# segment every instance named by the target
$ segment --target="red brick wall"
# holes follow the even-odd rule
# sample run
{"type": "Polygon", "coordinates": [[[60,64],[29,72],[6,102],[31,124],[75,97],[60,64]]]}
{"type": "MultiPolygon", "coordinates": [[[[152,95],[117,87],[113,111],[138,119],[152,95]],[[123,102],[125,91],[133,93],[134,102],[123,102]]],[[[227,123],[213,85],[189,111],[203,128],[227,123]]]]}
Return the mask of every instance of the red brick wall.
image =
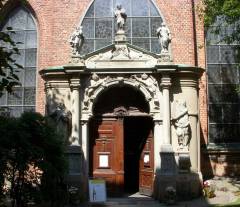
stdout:
{"type": "MultiPolygon", "coordinates": [[[[50,66],[63,65],[68,63],[70,56],[70,47],[68,41],[70,35],[79,23],[87,8],[91,1],[89,0],[41,0],[28,0],[29,4],[35,13],[35,17],[38,23],[39,34],[38,32],[39,39],[38,56],[38,69],[40,70],[50,66]]],[[[201,51],[196,51],[195,49],[193,21],[192,0],[168,0],[162,1],[158,0],[156,3],[160,10],[172,34],[172,44],[171,46],[174,63],[195,65],[196,61],[195,60],[196,52],[199,52],[199,66],[204,67],[205,63],[204,56],[204,49],[201,51]]],[[[37,91],[38,89],[37,104],[37,111],[44,113],[45,98],[44,89],[44,83],[40,76],[38,78],[38,84],[37,91]]],[[[197,24],[199,32],[197,35],[198,41],[198,45],[204,45],[202,29],[202,24],[197,24]]],[[[200,92],[200,97],[204,97],[205,91],[205,80],[203,77],[200,92]]],[[[206,118],[202,116],[201,123],[205,134],[206,128],[206,118]]],[[[206,111],[202,106],[205,107],[206,101],[201,99],[201,113],[206,111]]]]}
{"type": "MultiPolygon", "coordinates": [[[[28,7],[32,10],[37,22],[38,32],[38,69],[39,71],[47,67],[67,64],[70,57],[70,46],[68,42],[70,34],[71,34],[79,23],[91,1],[92,0],[28,0],[28,7]]],[[[156,0],[156,4],[159,8],[172,34],[172,39],[171,50],[174,63],[194,65],[205,68],[205,56],[204,37],[203,22],[199,18],[197,12],[192,11],[196,8],[201,0],[156,0]],[[197,28],[194,31],[194,25],[197,28]],[[196,5],[192,5],[194,1],[196,5]],[[195,25],[194,24],[193,20],[195,20],[195,25]]],[[[199,98],[200,96],[200,118],[202,141],[201,139],[202,144],[207,142],[207,112],[206,81],[206,76],[204,73],[200,81],[199,98]]],[[[39,75],[38,77],[37,84],[37,98],[36,103],[38,112],[44,113],[45,109],[45,101],[44,82],[39,75]]],[[[18,2],[15,0],[10,3],[18,2]]]]}

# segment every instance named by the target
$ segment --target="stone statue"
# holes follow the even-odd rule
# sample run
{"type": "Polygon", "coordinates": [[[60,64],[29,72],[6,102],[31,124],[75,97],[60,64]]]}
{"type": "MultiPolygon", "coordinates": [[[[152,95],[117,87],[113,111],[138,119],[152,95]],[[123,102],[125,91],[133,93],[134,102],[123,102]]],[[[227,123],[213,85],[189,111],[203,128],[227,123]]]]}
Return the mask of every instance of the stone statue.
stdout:
{"type": "Polygon", "coordinates": [[[123,9],[121,5],[117,5],[117,9],[115,11],[115,16],[117,23],[117,33],[122,32],[124,32],[124,26],[127,18],[127,14],[125,13],[125,9],[123,9]]]}
{"type": "Polygon", "coordinates": [[[72,48],[72,53],[75,55],[79,55],[84,42],[84,38],[82,28],[82,26],[79,27],[78,26],[72,35],[71,34],[70,40],[71,41],[69,41],[72,48]]]}
{"type": "Polygon", "coordinates": [[[71,132],[71,112],[66,110],[65,105],[62,103],[58,103],[56,106],[55,110],[49,114],[49,117],[53,120],[57,127],[57,131],[60,133],[64,135],[65,140],[67,140],[71,132]]]}
{"type": "Polygon", "coordinates": [[[186,148],[188,145],[190,140],[189,125],[190,127],[188,111],[186,104],[186,101],[181,100],[177,100],[179,101],[176,101],[176,109],[175,116],[173,119],[174,124],[176,128],[176,133],[178,137],[178,144],[181,149],[186,148]]]}
{"type": "Polygon", "coordinates": [[[168,53],[169,51],[169,44],[171,41],[171,34],[169,29],[168,28],[165,24],[166,23],[162,23],[160,27],[157,30],[157,34],[159,41],[159,43],[161,47],[161,53],[168,53]]]}

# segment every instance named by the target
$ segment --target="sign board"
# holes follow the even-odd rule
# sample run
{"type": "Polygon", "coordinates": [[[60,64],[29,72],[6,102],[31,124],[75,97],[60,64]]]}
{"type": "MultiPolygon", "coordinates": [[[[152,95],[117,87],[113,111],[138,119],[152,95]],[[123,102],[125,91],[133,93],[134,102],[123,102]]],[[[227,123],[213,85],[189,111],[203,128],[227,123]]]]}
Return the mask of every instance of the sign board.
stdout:
{"type": "Polygon", "coordinates": [[[89,196],[90,202],[94,202],[92,203],[99,202],[106,202],[106,185],[105,180],[99,179],[90,179],[89,182],[89,196]]]}

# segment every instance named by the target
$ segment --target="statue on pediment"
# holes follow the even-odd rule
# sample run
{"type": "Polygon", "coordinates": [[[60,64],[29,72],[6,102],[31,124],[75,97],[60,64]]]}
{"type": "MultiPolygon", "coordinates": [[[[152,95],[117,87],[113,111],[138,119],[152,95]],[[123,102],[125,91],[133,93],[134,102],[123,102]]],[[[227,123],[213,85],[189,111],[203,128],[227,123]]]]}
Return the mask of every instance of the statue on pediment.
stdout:
{"type": "Polygon", "coordinates": [[[117,33],[122,32],[124,32],[124,26],[126,22],[127,16],[126,11],[125,13],[125,9],[122,8],[122,5],[117,5],[117,9],[115,11],[115,16],[117,23],[117,33]]]}
{"type": "Polygon", "coordinates": [[[159,42],[161,49],[161,53],[169,53],[169,45],[171,41],[171,35],[170,31],[166,25],[165,23],[162,23],[160,27],[157,30],[157,36],[159,40],[159,42]]]}
{"type": "Polygon", "coordinates": [[[72,53],[75,55],[80,55],[80,52],[84,42],[84,38],[82,28],[82,26],[79,27],[78,26],[72,35],[71,34],[70,40],[71,41],[69,41],[72,48],[72,53]]]}

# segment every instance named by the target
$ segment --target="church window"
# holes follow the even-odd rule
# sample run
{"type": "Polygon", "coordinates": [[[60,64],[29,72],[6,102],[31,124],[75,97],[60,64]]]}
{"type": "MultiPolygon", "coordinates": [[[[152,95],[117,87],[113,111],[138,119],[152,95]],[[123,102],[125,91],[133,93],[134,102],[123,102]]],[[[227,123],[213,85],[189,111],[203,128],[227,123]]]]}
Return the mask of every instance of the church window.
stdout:
{"type": "Polygon", "coordinates": [[[95,0],[90,6],[85,15],[82,21],[83,33],[85,38],[85,42],[82,49],[82,54],[86,54],[94,51],[103,47],[111,44],[114,42],[114,38],[116,31],[116,23],[114,17],[114,12],[118,4],[121,4],[126,11],[127,17],[125,32],[129,43],[155,53],[160,53],[160,49],[157,38],[156,31],[163,21],[163,20],[158,10],[154,4],[151,0],[95,0]]]}
{"type": "Polygon", "coordinates": [[[37,36],[36,25],[32,16],[29,11],[22,7],[18,7],[12,12],[10,14],[1,28],[1,31],[8,32],[10,35],[13,41],[22,43],[18,45],[20,55],[16,55],[15,59],[18,64],[22,65],[24,69],[19,69],[19,72],[17,74],[21,82],[21,86],[15,86],[13,89],[13,93],[10,94],[5,91],[4,90],[3,95],[0,99],[0,108],[7,108],[9,111],[11,116],[19,116],[25,111],[35,111],[36,87],[36,71],[37,49],[37,36]],[[11,27],[14,33],[10,33],[6,28],[11,27]]]}
{"type": "MultiPolygon", "coordinates": [[[[239,55],[240,47],[240,42],[233,42],[229,43],[225,37],[225,34],[230,34],[237,28],[237,23],[230,25],[225,24],[227,23],[221,22],[220,32],[213,32],[216,28],[215,24],[208,28],[207,35],[207,63],[208,85],[209,118],[209,143],[230,143],[239,142],[240,128],[240,93],[236,90],[239,86],[240,82],[240,69],[239,65],[240,61],[239,55]]],[[[219,17],[216,21],[223,21],[223,18],[219,17]]]]}

